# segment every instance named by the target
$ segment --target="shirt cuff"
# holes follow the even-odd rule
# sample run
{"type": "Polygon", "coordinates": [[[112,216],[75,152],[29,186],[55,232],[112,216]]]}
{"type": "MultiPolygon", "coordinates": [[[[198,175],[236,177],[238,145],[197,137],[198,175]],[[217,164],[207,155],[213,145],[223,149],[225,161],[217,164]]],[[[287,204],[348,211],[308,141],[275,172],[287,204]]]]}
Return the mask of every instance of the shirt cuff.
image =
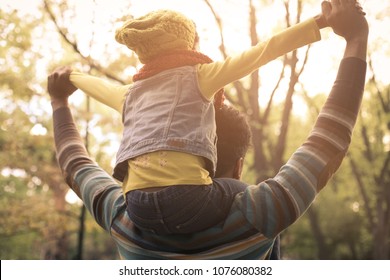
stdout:
{"type": "Polygon", "coordinates": [[[332,91],[329,97],[329,101],[334,104],[341,106],[349,111],[354,114],[357,114],[359,110],[363,94],[365,83],[365,79],[367,64],[364,60],[354,57],[347,57],[341,61],[335,82],[333,86],[332,91]]]}

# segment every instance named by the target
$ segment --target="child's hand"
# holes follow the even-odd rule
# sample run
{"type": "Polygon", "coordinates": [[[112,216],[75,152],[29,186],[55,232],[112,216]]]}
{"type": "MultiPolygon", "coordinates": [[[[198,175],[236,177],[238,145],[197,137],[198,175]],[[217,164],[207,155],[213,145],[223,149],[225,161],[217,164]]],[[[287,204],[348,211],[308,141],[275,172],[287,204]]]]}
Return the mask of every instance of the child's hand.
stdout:
{"type": "Polygon", "coordinates": [[[321,10],[322,10],[321,14],[317,15],[315,18],[317,24],[320,30],[321,29],[329,26],[329,24],[327,21],[327,16],[331,11],[331,4],[327,1],[323,1],[321,4],[321,10]]]}

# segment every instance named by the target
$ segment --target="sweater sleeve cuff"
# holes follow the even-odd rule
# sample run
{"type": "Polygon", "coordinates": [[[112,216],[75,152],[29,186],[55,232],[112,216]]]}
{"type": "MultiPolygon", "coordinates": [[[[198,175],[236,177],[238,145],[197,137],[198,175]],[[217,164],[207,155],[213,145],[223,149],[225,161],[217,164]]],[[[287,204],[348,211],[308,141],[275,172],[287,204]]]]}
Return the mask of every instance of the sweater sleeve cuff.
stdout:
{"type": "Polygon", "coordinates": [[[339,69],[337,77],[337,80],[341,80],[349,82],[355,86],[355,88],[362,89],[364,88],[365,82],[365,77],[367,64],[366,61],[364,61],[358,58],[354,57],[349,57],[342,59],[339,69]]]}
{"type": "Polygon", "coordinates": [[[311,25],[312,25],[313,38],[315,42],[316,41],[322,40],[321,39],[321,33],[316,21],[314,18],[311,18],[306,21],[311,25]]]}
{"type": "Polygon", "coordinates": [[[344,108],[354,114],[357,114],[359,110],[363,94],[367,64],[366,62],[358,58],[353,57],[344,58],[341,62],[338,73],[330,95],[328,99],[330,103],[335,104],[344,108]]]}
{"type": "Polygon", "coordinates": [[[304,37],[308,38],[308,43],[313,43],[318,41],[321,40],[321,33],[319,28],[314,18],[310,18],[297,24],[289,28],[299,30],[297,33],[299,34],[299,32],[304,33],[305,35],[301,37],[305,38],[304,37]]]}
{"type": "Polygon", "coordinates": [[[53,119],[55,124],[59,121],[62,123],[73,123],[73,120],[71,112],[69,107],[60,107],[53,112],[53,119]]]}

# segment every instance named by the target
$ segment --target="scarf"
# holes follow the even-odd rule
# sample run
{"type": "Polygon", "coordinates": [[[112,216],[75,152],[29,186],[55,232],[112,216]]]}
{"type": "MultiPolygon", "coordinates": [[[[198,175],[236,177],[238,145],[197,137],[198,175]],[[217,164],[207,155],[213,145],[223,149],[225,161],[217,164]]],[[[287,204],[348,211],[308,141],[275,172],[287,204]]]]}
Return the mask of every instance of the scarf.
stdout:
{"type": "MultiPolygon", "coordinates": [[[[159,73],[166,70],[184,66],[192,66],[198,64],[212,63],[212,61],[209,57],[199,52],[194,51],[190,50],[178,50],[176,51],[167,53],[160,56],[152,60],[146,64],[140,69],[138,73],[133,76],[133,81],[143,80],[159,73]]],[[[216,110],[221,108],[223,104],[224,100],[224,90],[220,89],[216,94],[214,98],[214,106],[216,110]]]]}

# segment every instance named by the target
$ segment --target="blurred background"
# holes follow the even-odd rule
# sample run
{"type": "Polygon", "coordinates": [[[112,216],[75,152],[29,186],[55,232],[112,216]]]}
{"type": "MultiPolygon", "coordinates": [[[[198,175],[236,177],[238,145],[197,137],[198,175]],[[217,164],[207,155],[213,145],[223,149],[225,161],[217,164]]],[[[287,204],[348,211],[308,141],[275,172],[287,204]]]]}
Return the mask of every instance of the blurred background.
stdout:
{"type": "MultiPolygon", "coordinates": [[[[115,42],[114,31],[127,18],[140,16],[155,9],[174,9],[187,15],[196,23],[200,38],[200,51],[217,60],[236,53],[266,39],[273,34],[319,13],[321,1],[309,0],[194,0],[190,1],[170,0],[82,0],[0,0],[0,255],[1,259],[117,259],[116,249],[108,234],[98,226],[64,182],[57,166],[53,140],[50,103],[46,89],[46,77],[56,66],[67,65],[118,84],[126,84],[141,65],[136,57],[125,47],[115,42]]],[[[361,1],[366,12],[370,27],[368,67],[364,101],[354,133],[352,146],[340,169],[303,217],[281,235],[283,259],[390,259],[390,20],[390,2],[377,0],[361,1]]],[[[272,62],[251,75],[226,87],[228,103],[247,114],[253,133],[253,144],[246,159],[244,181],[255,183],[273,176],[296,148],[305,140],[333,83],[344,48],[345,42],[327,29],[321,31],[322,41],[290,53],[272,62]]],[[[121,115],[77,91],[71,98],[71,107],[90,154],[105,169],[111,173],[122,130],[121,115]]]]}

